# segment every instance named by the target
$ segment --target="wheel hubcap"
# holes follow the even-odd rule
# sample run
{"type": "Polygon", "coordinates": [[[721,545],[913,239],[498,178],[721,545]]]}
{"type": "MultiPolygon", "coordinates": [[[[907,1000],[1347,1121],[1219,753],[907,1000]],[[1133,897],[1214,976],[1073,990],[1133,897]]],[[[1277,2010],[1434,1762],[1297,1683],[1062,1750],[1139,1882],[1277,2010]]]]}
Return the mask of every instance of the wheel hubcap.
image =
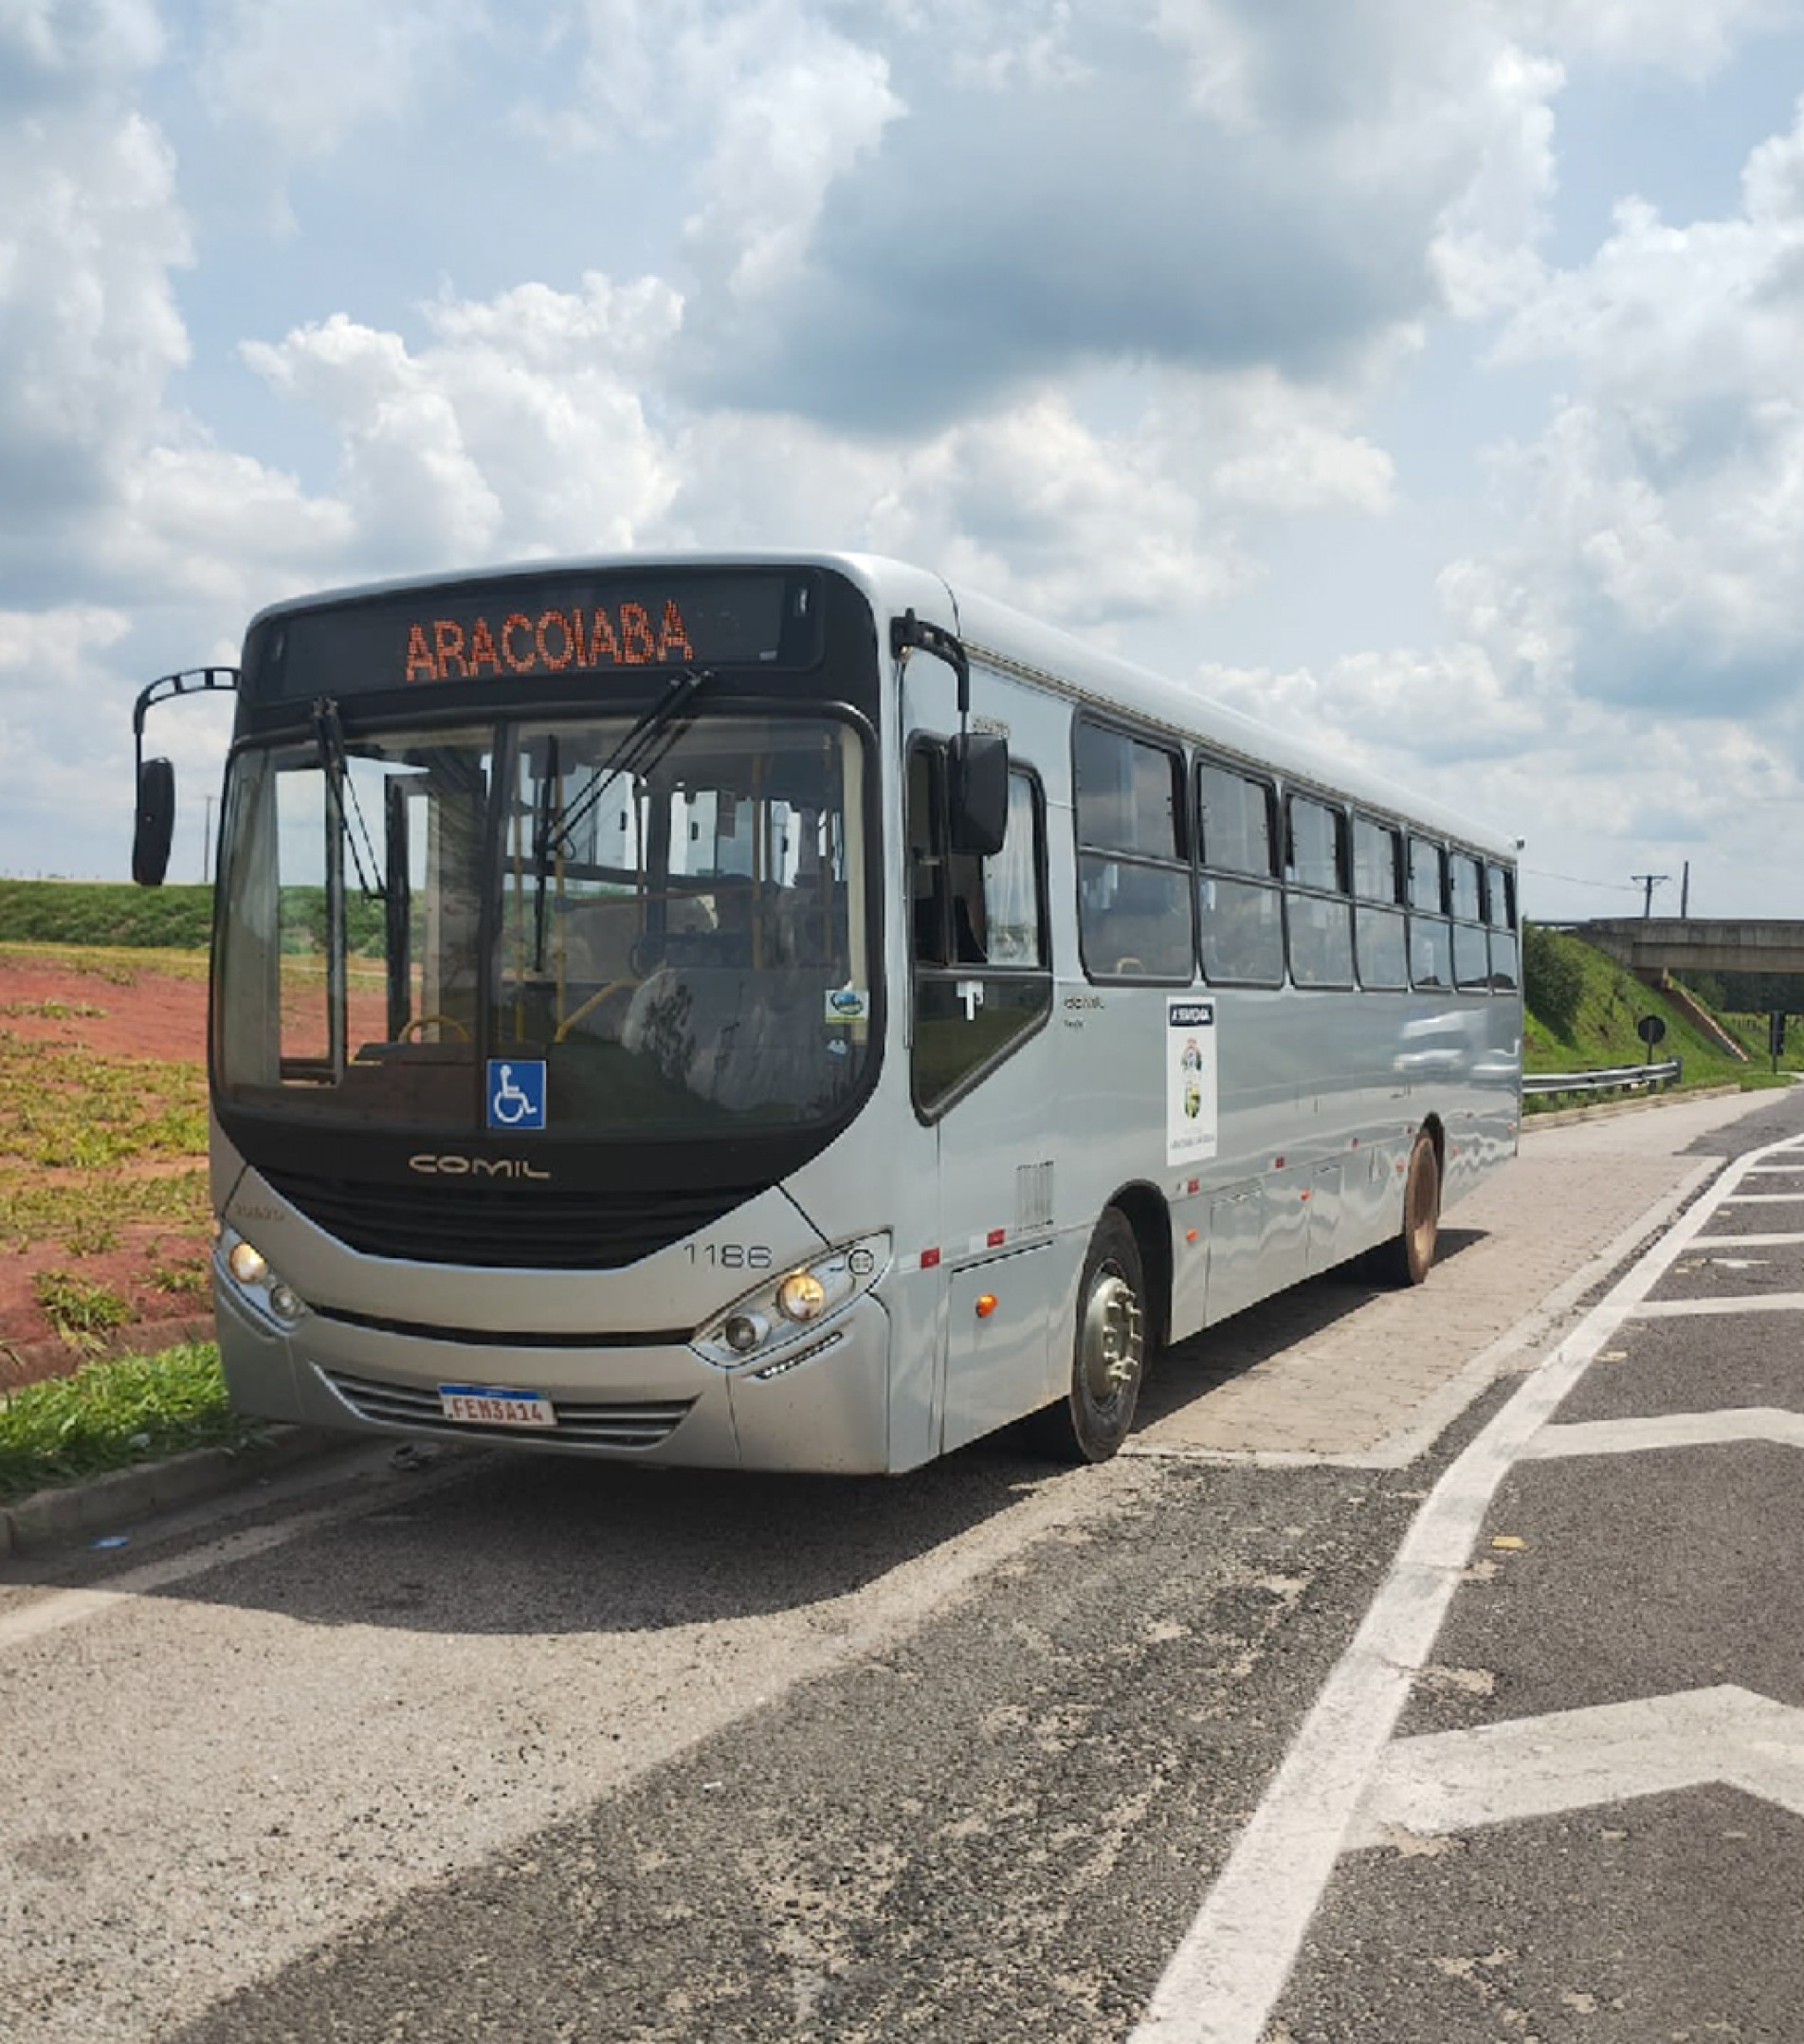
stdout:
{"type": "Polygon", "coordinates": [[[1139,1304],[1132,1287],[1119,1271],[1107,1270],[1100,1274],[1087,1302],[1084,1326],[1084,1376],[1092,1397],[1101,1405],[1118,1396],[1138,1376],[1142,1355],[1142,1323],[1139,1304]]]}

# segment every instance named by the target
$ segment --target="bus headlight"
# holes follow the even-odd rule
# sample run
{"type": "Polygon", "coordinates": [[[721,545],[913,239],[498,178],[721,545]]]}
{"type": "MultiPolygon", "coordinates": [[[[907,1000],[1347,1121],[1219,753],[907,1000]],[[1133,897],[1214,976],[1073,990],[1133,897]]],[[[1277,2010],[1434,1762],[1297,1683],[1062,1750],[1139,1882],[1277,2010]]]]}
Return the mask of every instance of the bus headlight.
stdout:
{"type": "Polygon", "coordinates": [[[266,1259],[248,1240],[239,1239],[230,1249],[227,1260],[231,1274],[240,1285],[248,1287],[260,1286],[267,1274],[268,1268],[266,1259]]]}
{"type": "Polygon", "coordinates": [[[285,1328],[294,1326],[308,1310],[302,1298],[270,1265],[264,1253],[252,1243],[227,1228],[221,1235],[224,1267],[243,1299],[267,1319],[285,1328]]]}
{"type": "Polygon", "coordinates": [[[886,1232],[864,1237],[832,1250],[741,1296],[704,1324],[693,1338],[694,1351],[717,1367],[732,1367],[750,1360],[766,1361],[845,1309],[878,1281],[891,1261],[890,1237],[886,1232]]]}
{"type": "Polygon", "coordinates": [[[777,1289],[777,1305],[786,1318],[798,1323],[811,1323],[820,1318],[826,1308],[827,1293],[822,1281],[811,1271],[802,1271],[787,1276],[777,1289]]]}

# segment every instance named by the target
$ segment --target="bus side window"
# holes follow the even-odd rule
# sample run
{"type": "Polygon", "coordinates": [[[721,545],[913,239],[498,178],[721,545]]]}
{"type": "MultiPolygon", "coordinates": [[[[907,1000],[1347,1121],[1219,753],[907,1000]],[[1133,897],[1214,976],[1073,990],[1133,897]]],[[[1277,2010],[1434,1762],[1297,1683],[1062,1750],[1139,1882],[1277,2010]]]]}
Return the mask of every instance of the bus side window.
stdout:
{"type": "Polygon", "coordinates": [[[1044,819],[1037,783],[1028,770],[1011,770],[1008,831],[1001,849],[990,858],[950,852],[946,842],[943,748],[934,741],[918,742],[909,753],[908,842],[914,966],[913,1087],[917,1108],[925,1117],[943,1111],[1046,1021],[1051,1008],[1044,896],[1044,819]]]}
{"type": "Polygon", "coordinates": [[[1446,920],[1447,904],[1446,851],[1439,844],[1413,834],[1409,839],[1410,949],[1412,984],[1417,988],[1448,989],[1452,983],[1449,925],[1446,920]]]}
{"type": "Polygon", "coordinates": [[[1191,883],[1180,752],[1080,718],[1074,739],[1075,827],[1078,846],[1080,945],[1086,973],[1092,978],[1155,979],[1185,984],[1193,976],[1191,883]]]}
{"type": "Polygon", "coordinates": [[[1360,985],[1370,990],[1405,990],[1409,982],[1406,944],[1401,834],[1396,829],[1356,813],[1353,823],[1354,887],[1356,898],[1356,947],[1360,985]]]}
{"type": "Polygon", "coordinates": [[[938,748],[918,744],[908,755],[907,832],[913,958],[918,964],[945,964],[949,954],[946,904],[946,862],[940,850],[944,838],[941,794],[942,757],[938,748]]]}
{"type": "Polygon", "coordinates": [[[1197,763],[1195,781],[1202,873],[1197,883],[1201,962],[1204,977],[1213,984],[1283,985],[1285,975],[1283,894],[1275,880],[1278,845],[1276,794],[1267,781],[1204,759],[1197,763]]]}

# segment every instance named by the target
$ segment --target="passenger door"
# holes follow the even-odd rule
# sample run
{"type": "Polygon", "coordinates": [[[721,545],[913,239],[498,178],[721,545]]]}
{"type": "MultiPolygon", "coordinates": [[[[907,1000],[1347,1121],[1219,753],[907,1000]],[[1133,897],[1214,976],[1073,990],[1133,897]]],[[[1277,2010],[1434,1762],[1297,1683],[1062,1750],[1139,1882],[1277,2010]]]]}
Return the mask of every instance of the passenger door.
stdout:
{"type": "Polygon", "coordinates": [[[1017,761],[1011,769],[1009,828],[1002,849],[989,859],[951,851],[947,828],[945,752],[939,740],[919,739],[908,755],[908,841],[912,961],[911,1084],[916,1113],[936,1130],[939,1196],[939,1250],[949,1290],[940,1446],[949,1450],[993,1430],[1043,1400],[1048,1381],[1048,1333],[1052,1289],[1050,1150],[1047,1137],[1051,978],[1046,903],[1045,804],[1036,775],[1017,761]]]}

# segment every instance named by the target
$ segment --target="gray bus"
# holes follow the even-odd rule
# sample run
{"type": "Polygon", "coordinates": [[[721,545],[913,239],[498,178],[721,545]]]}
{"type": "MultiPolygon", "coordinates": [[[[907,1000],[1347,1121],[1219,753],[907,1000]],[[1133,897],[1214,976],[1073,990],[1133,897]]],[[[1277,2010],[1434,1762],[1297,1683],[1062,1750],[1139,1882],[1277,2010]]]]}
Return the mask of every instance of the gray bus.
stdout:
{"type": "Polygon", "coordinates": [[[246,1413],[373,1433],[516,1443],[651,1462],[838,1471],[904,1471],[1016,1419],[1074,1458],[1104,1459],[1129,1433],[1144,1367],[1157,1349],[1356,1255],[1418,1283],[1432,1262],[1439,1214],[1517,1148],[1522,1018],[1513,846],[1228,710],[914,568],[865,557],[789,556],[576,560],[380,585],[275,605],[250,623],[240,666],[163,677],[139,697],[137,879],[162,878],[174,801],[169,763],[142,757],[146,709],[199,686],[237,690],[218,849],[210,1049],[218,1334],[230,1395],[246,1413]]]}

